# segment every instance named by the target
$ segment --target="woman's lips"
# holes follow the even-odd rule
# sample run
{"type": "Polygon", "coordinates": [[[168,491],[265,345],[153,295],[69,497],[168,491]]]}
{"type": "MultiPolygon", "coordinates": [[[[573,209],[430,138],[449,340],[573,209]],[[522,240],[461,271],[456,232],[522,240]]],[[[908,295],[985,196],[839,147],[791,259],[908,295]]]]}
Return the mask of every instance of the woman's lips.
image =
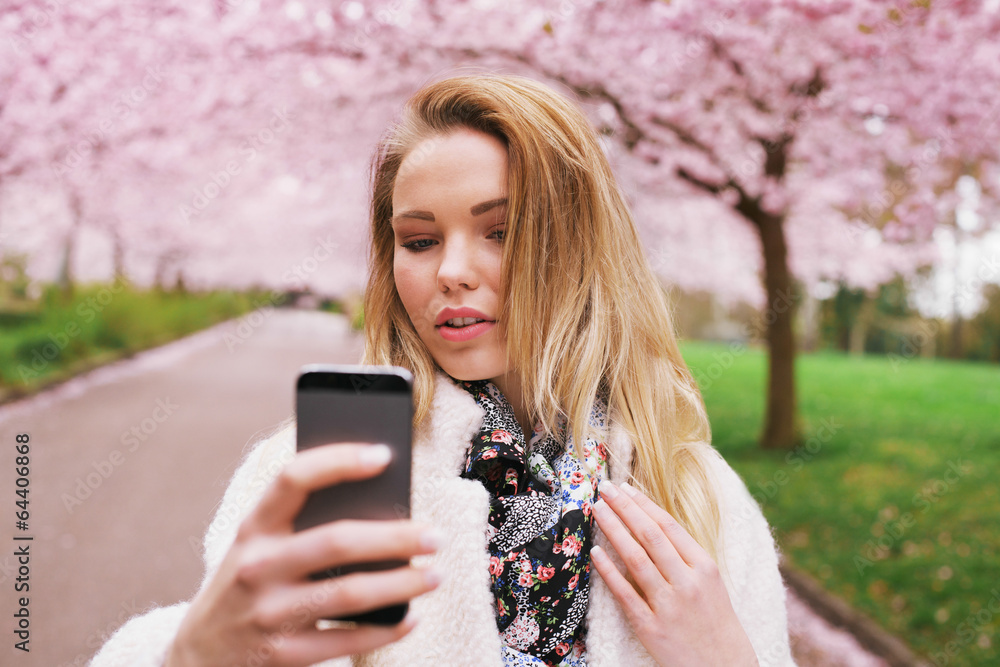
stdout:
{"type": "Polygon", "coordinates": [[[495,322],[487,320],[461,327],[452,327],[445,325],[436,326],[436,329],[443,339],[454,342],[462,342],[470,340],[482,335],[490,331],[495,326],[495,322]]]}

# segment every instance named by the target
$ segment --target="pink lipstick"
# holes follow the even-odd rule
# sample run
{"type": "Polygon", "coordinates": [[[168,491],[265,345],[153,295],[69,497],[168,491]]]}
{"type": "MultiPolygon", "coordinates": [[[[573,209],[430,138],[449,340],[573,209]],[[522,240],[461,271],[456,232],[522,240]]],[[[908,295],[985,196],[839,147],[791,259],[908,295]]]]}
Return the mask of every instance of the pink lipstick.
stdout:
{"type": "Polygon", "coordinates": [[[463,307],[461,308],[444,308],[438,315],[435,321],[435,328],[444,339],[453,342],[462,342],[471,340],[488,332],[495,326],[495,321],[490,319],[484,314],[472,308],[463,307]]]}

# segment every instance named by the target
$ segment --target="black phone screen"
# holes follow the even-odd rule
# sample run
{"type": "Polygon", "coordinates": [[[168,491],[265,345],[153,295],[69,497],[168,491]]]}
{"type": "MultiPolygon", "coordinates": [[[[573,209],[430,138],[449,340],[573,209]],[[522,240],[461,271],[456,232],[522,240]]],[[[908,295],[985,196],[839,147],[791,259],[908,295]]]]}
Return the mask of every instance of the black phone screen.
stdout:
{"type": "MultiPolygon", "coordinates": [[[[410,515],[411,429],[413,411],[411,381],[408,371],[387,367],[315,367],[306,367],[299,378],[296,391],[297,447],[301,450],[330,443],[345,442],[384,443],[392,449],[393,457],[385,471],[375,478],[338,484],[312,493],[294,523],[295,530],[303,530],[339,519],[386,520],[408,519],[410,515]]],[[[384,561],[352,564],[312,574],[311,578],[318,580],[356,572],[390,569],[407,565],[405,561],[384,561]]],[[[366,623],[391,624],[399,622],[406,613],[406,604],[348,618],[334,619],[366,623]]]]}

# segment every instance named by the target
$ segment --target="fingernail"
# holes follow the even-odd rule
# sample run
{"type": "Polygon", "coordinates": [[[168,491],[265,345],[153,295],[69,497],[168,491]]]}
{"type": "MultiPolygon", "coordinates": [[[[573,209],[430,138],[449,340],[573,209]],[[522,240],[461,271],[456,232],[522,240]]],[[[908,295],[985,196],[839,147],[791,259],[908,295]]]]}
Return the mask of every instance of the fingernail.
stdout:
{"type": "Polygon", "coordinates": [[[599,490],[601,495],[606,498],[612,500],[618,496],[619,492],[618,488],[608,480],[605,480],[600,483],[599,490]]]}
{"type": "Polygon", "coordinates": [[[402,628],[408,631],[414,627],[419,622],[419,616],[413,609],[411,604],[406,615],[401,623],[402,628]]]}
{"type": "Polygon", "coordinates": [[[359,455],[359,460],[363,465],[371,467],[376,467],[384,465],[391,459],[392,453],[389,447],[383,444],[377,444],[363,448],[359,455]]]}
{"type": "Polygon", "coordinates": [[[639,491],[626,482],[621,483],[621,488],[628,496],[632,497],[636,496],[639,491]]]}
{"type": "Polygon", "coordinates": [[[439,549],[441,542],[441,533],[436,529],[431,529],[423,531],[419,538],[419,544],[422,550],[427,551],[436,551],[439,549]]]}
{"type": "Polygon", "coordinates": [[[427,586],[431,588],[437,587],[441,581],[441,577],[440,573],[436,567],[432,565],[426,568],[423,573],[424,579],[427,586]]]}

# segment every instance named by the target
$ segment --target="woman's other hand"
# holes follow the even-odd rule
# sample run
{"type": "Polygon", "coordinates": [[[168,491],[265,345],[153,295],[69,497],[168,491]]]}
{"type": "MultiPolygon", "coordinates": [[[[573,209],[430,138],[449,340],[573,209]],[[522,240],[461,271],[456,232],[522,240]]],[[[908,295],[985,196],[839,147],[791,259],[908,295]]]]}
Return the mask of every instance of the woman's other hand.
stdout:
{"type": "Polygon", "coordinates": [[[595,504],[595,515],[601,529],[623,560],[639,590],[632,586],[602,548],[596,546],[591,550],[593,564],[621,606],[639,639],[649,653],[661,665],[700,667],[705,665],[756,666],[758,662],[751,644],[735,613],[717,565],[710,556],[673,517],[633,487],[624,484],[620,489],[605,480],[600,485],[602,500],[595,504]]]}
{"type": "Polygon", "coordinates": [[[433,553],[437,544],[433,530],[409,521],[337,521],[294,533],[293,522],[311,492],[337,483],[373,477],[383,471],[390,457],[389,448],[379,445],[337,444],[300,451],[268,487],[258,505],[240,524],[236,538],[210,582],[195,596],[168,655],[167,667],[234,664],[281,665],[308,665],[332,658],[367,651],[405,636],[415,624],[410,616],[394,626],[316,629],[317,619],[358,613],[405,602],[436,587],[439,576],[433,571],[409,566],[382,572],[349,574],[321,581],[310,580],[308,574],[352,563],[387,560],[409,560],[413,555],[433,553]]]}

